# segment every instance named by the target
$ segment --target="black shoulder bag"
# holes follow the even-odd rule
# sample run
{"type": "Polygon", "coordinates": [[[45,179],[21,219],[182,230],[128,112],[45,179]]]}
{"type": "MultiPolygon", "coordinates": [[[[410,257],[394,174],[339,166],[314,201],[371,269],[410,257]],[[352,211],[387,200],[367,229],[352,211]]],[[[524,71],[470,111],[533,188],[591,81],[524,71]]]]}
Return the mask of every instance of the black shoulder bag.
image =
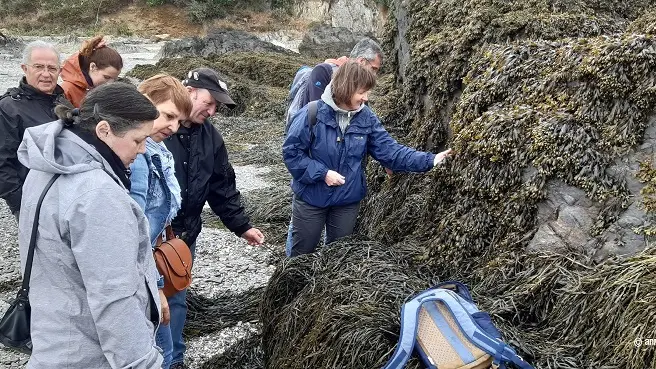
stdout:
{"type": "Polygon", "coordinates": [[[23,279],[21,288],[16,298],[5,313],[0,322],[0,343],[6,347],[23,353],[30,354],[32,349],[32,345],[30,331],[31,310],[29,300],[29,285],[38,229],[39,218],[41,206],[45,196],[53,184],[60,174],[55,174],[47,184],[40,197],[37,203],[33,224],[28,252],[23,279]]]}

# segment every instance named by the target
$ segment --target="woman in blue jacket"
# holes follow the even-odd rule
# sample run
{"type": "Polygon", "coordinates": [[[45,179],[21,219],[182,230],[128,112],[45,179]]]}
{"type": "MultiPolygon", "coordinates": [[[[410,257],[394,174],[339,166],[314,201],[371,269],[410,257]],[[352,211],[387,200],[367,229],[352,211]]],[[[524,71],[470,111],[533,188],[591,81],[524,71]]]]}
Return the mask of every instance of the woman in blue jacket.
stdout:
{"type": "Polygon", "coordinates": [[[417,151],[396,142],[383,127],[377,117],[365,103],[370,89],[375,86],[376,77],[372,70],[354,61],[349,61],[339,68],[317,104],[316,123],[310,128],[308,109],[309,105],[300,110],[294,118],[283,146],[283,159],[293,178],[291,187],[294,193],[292,212],[292,257],[313,252],[319,243],[322,229],[326,227],[326,244],[351,234],[357,218],[360,202],[366,195],[366,180],[362,161],[368,154],[394,172],[426,172],[452,153],[450,149],[437,154],[417,151]]]}
{"type": "MultiPolygon", "coordinates": [[[[179,121],[186,118],[190,113],[192,105],[188,92],[181,82],[169,75],[160,74],[146,80],[140,84],[139,91],[151,100],[159,112],[159,116],[154,122],[150,136],[146,141],[146,152],[138,156],[130,168],[132,185],[130,190],[130,194],[144,212],[149,222],[150,231],[149,238],[154,248],[158,239],[176,215],[181,206],[181,199],[180,188],[174,173],[174,164],[173,157],[162,141],[176,132],[179,127],[179,121]]],[[[156,343],[162,349],[164,358],[163,369],[168,369],[171,364],[173,349],[173,342],[168,319],[179,319],[179,317],[170,317],[167,300],[162,291],[164,283],[161,277],[158,283],[160,300],[162,304],[162,323],[157,330],[156,343]]]]}

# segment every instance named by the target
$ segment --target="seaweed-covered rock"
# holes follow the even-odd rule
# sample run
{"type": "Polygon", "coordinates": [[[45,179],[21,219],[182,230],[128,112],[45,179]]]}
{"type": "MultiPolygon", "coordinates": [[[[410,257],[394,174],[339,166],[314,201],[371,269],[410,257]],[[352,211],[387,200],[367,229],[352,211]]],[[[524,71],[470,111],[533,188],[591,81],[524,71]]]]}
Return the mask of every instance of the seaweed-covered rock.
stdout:
{"type": "Polygon", "coordinates": [[[218,55],[233,52],[245,51],[252,52],[275,52],[285,54],[294,54],[292,51],[262,40],[255,36],[244,31],[230,30],[211,30],[206,37],[191,37],[167,42],[162,48],[159,55],[164,58],[181,57],[206,57],[212,55],[218,55]]]}
{"type": "MultiPolygon", "coordinates": [[[[395,76],[383,78],[372,107],[381,115],[384,124],[400,141],[414,147],[436,151],[452,146],[457,155],[428,174],[395,174],[388,180],[374,162],[368,165],[369,195],[365,200],[357,232],[397,250],[397,245],[413,244],[413,256],[403,262],[386,254],[391,262],[402,264],[408,278],[420,278],[430,269],[433,279],[460,279],[470,284],[481,307],[490,312],[506,337],[536,368],[647,368],[656,365],[656,354],[636,346],[642,338],[656,335],[653,312],[645,304],[656,297],[653,238],[656,126],[656,40],[649,25],[654,1],[541,0],[531,1],[395,1],[385,42],[395,76]]],[[[375,282],[355,280],[353,289],[323,290],[312,299],[298,292],[315,285],[334,261],[318,256],[294,263],[302,287],[287,289],[292,274],[267,288],[284,309],[301,308],[328,300],[335,307],[375,282]]],[[[266,347],[269,333],[300,332],[305,335],[274,338],[275,347],[297,347],[320,328],[326,337],[340,337],[347,328],[324,326],[325,320],[312,321],[300,315],[274,316],[273,331],[263,330],[265,361],[282,357],[266,347]]],[[[312,358],[315,364],[334,359],[315,338],[315,351],[287,354],[279,364],[312,358]]],[[[366,357],[360,347],[336,350],[345,357],[366,357]]],[[[341,265],[340,274],[359,274],[359,267],[341,265]]],[[[386,269],[373,262],[367,269],[370,274],[386,269]]],[[[359,311],[358,320],[376,317],[376,313],[359,311]]],[[[351,334],[366,334],[368,327],[363,325],[351,334]]]]}
{"type": "MultiPolygon", "coordinates": [[[[637,147],[654,113],[653,81],[650,70],[653,65],[653,39],[648,36],[579,37],[621,32],[650,2],[645,1],[633,3],[580,1],[574,2],[541,1],[525,3],[486,1],[457,3],[436,0],[426,7],[423,2],[396,2],[394,14],[405,17],[399,20],[399,30],[388,33],[386,46],[397,46],[391,61],[403,83],[387,90],[398,92],[380,106],[384,122],[401,141],[417,147],[438,150],[448,145],[454,147],[458,153],[452,162],[428,176],[398,176],[371,191],[362,220],[362,231],[389,242],[420,236],[434,256],[454,252],[456,261],[486,254],[499,247],[527,245],[535,238],[535,245],[587,245],[589,251],[633,253],[647,245],[644,237],[629,234],[635,222],[622,222],[620,244],[626,241],[631,245],[625,251],[613,246],[613,235],[608,232],[630,207],[641,188],[628,185],[634,182],[638,164],[651,151],[637,147]],[[545,228],[535,234],[539,226],[559,218],[549,214],[538,218],[538,204],[557,195],[549,193],[549,182],[556,179],[582,190],[594,205],[565,209],[559,222],[566,226],[558,232],[545,228]],[[525,39],[556,39],[568,36],[578,37],[552,42],[525,39]],[[404,43],[410,56],[401,54],[404,43]],[[514,39],[518,41],[507,45],[501,44],[514,39]]],[[[564,203],[558,202],[552,209],[558,211],[564,203]]],[[[633,215],[640,214],[640,209],[632,208],[633,215]]]]}

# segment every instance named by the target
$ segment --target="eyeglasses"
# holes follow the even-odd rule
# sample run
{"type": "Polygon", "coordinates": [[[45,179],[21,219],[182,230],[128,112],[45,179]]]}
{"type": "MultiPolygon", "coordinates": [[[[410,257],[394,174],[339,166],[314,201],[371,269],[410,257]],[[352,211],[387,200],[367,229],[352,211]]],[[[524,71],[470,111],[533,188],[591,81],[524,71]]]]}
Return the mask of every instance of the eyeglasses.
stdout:
{"type": "Polygon", "coordinates": [[[34,69],[38,72],[41,73],[45,71],[49,72],[48,73],[53,75],[59,73],[60,69],[60,67],[51,65],[35,64],[27,64],[34,69]]]}

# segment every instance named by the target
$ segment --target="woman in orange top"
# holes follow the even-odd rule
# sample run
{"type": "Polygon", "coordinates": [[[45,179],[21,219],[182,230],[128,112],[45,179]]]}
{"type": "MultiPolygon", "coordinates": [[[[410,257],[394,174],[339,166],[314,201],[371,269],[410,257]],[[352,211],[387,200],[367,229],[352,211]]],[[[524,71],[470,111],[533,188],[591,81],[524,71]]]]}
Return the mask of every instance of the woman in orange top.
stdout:
{"type": "Polygon", "coordinates": [[[123,66],[122,56],[115,50],[106,46],[102,35],[93,38],[85,42],[79,52],[74,54],[65,61],[61,75],[63,81],[62,86],[65,92],[65,96],[75,107],[79,108],[83,99],[88,91],[92,88],[117,79],[123,66]]]}

